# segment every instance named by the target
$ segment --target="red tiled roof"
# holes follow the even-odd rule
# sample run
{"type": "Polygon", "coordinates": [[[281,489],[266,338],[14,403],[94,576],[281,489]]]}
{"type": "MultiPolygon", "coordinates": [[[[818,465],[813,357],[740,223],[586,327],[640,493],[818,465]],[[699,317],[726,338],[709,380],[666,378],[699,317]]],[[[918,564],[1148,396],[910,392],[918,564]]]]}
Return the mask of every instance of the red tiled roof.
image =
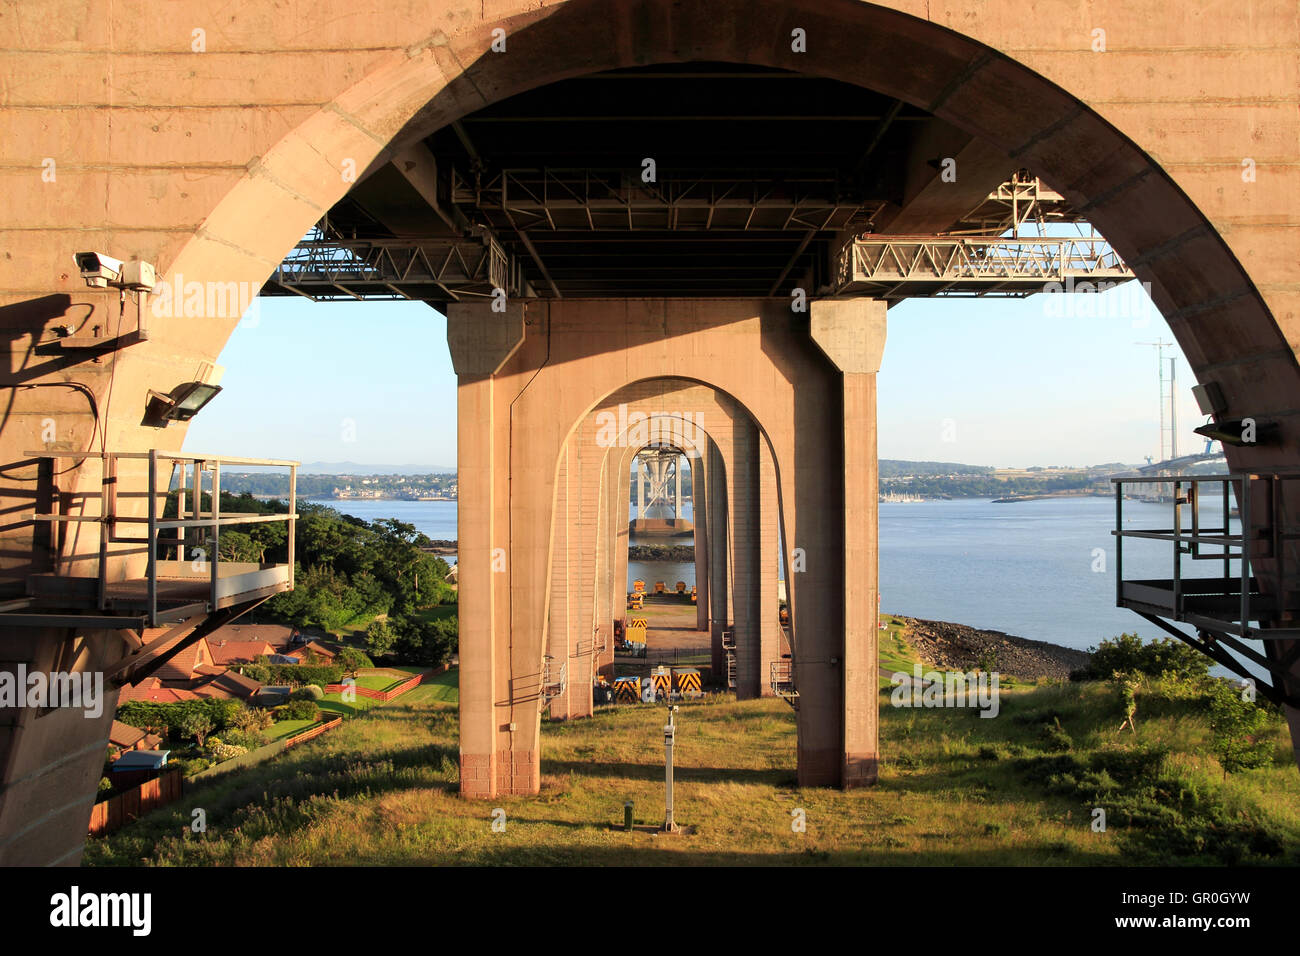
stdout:
{"type": "Polygon", "coordinates": [[[315,641],[313,641],[299,647],[283,652],[284,656],[293,657],[301,661],[314,654],[328,660],[332,660],[336,656],[337,652],[315,641]]]}
{"type": "Polygon", "coordinates": [[[231,670],[224,670],[208,679],[194,685],[192,689],[197,696],[205,698],[234,698],[245,700],[253,696],[261,690],[261,683],[231,670]]]}
{"type": "Polygon", "coordinates": [[[227,643],[237,643],[263,641],[271,645],[276,650],[289,646],[294,629],[284,625],[257,625],[235,624],[222,627],[213,632],[208,638],[210,646],[215,646],[223,641],[227,643]]]}
{"type": "Polygon", "coordinates": [[[160,703],[172,703],[181,701],[198,699],[198,695],[187,689],[174,687],[149,686],[149,682],[145,682],[138,686],[127,686],[122,688],[119,693],[119,705],[131,700],[145,700],[160,703]]]}
{"type": "Polygon", "coordinates": [[[275,648],[265,640],[217,640],[209,637],[209,648],[214,664],[227,666],[238,663],[250,663],[263,654],[268,656],[276,653],[275,648]]]}
{"type": "Polygon", "coordinates": [[[114,746],[123,747],[133,747],[147,736],[146,731],[113,719],[111,727],[109,740],[114,746]]]}
{"type": "Polygon", "coordinates": [[[155,673],[162,681],[187,681],[191,679],[198,667],[212,663],[212,656],[205,638],[200,638],[198,641],[181,651],[160,667],[155,673]]]}

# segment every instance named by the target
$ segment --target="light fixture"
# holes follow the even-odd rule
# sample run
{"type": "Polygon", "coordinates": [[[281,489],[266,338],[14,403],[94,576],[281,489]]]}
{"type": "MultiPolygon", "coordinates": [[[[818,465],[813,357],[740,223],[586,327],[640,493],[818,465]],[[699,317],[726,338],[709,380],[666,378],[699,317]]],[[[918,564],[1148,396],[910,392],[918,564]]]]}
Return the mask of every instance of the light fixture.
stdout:
{"type": "Polygon", "coordinates": [[[162,393],[151,389],[148,393],[148,402],[145,415],[145,424],[155,427],[164,427],[172,421],[189,421],[222,390],[220,386],[196,381],[190,381],[177,386],[168,393],[162,393]]]}
{"type": "Polygon", "coordinates": [[[1194,429],[1195,433],[1203,437],[1218,441],[1224,445],[1239,447],[1249,445],[1271,445],[1279,441],[1280,429],[1277,422],[1258,422],[1248,418],[1244,419],[1210,423],[1194,429]]]}

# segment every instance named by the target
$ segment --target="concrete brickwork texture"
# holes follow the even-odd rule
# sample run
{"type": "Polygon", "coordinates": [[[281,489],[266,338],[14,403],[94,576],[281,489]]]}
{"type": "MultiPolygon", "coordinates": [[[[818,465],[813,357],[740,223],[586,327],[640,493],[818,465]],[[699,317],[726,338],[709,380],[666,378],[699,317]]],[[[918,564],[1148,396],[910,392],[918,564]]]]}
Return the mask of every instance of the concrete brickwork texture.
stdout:
{"type": "MultiPolygon", "coordinates": [[[[1300,15],[1293,0],[1231,0],[1183,5],[1154,0],[1038,0],[901,0],[877,5],[841,0],[711,0],[707,3],[477,0],[320,0],[302,17],[267,3],[231,8],[180,0],[161,18],[146,0],[52,0],[0,4],[0,25],[9,39],[0,55],[0,184],[7,199],[0,211],[0,319],[9,333],[4,384],[16,389],[0,437],[0,456],[12,463],[43,443],[44,419],[57,422],[56,449],[81,450],[98,434],[110,448],[175,450],[186,436],[182,424],[157,432],[139,424],[146,392],[192,378],[201,363],[214,361],[239,319],[228,307],[206,302],[192,315],[147,319],[149,338],[98,362],[44,355],[56,327],[69,323],[110,336],[135,330],[137,317],[110,295],[85,290],[71,265],[72,253],[89,249],[157,263],[162,278],[257,290],[288,249],[351,187],[345,170],[364,171],[452,119],[529,87],[593,70],[705,59],[786,68],[874,88],[929,110],[1039,174],[1087,213],[1145,282],[1200,380],[1221,386],[1228,416],[1278,421],[1278,442],[1228,450],[1233,469],[1294,466],[1298,457],[1300,261],[1300,15]],[[807,31],[808,53],[795,54],[786,40],[796,26],[807,31]],[[510,36],[508,55],[487,53],[498,27],[510,36]]],[[[50,561],[28,522],[0,529],[0,583],[5,594],[20,593],[26,573],[50,561]]],[[[0,504],[13,514],[30,509],[32,469],[7,469],[0,504]]],[[[54,768],[63,751],[91,748],[100,731],[86,727],[30,766],[54,768]]],[[[462,453],[462,476],[491,478],[489,496],[503,493],[505,477],[462,453]]],[[[491,413],[493,384],[487,379],[461,388],[461,401],[491,413]]],[[[501,691],[499,660],[463,677],[485,694],[501,691]]],[[[466,726],[475,753],[495,760],[495,726],[466,726]]],[[[90,465],[64,478],[62,491],[97,491],[97,472],[90,465]]],[[[488,621],[510,609],[506,595],[473,587],[492,598],[475,612],[488,621]]],[[[492,540],[491,509],[461,526],[475,540],[492,540]]],[[[75,863],[79,831],[47,857],[75,863]]],[[[8,635],[11,658],[34,636],[8,635]]],[[[0,803],[1,841],[15,833],[0,803]]]]}

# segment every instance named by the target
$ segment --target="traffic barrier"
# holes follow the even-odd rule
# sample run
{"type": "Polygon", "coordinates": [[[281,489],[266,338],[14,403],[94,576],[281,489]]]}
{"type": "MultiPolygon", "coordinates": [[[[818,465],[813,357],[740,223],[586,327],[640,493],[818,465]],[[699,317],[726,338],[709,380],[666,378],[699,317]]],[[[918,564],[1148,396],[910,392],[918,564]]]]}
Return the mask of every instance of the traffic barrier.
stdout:
{"type": "Polygon", "coordinates": [[[673,676],[677,692],[684,697],[696,697],[701,696],[701,676],[698,669],[690,668],[674,669],[673,676]]]}

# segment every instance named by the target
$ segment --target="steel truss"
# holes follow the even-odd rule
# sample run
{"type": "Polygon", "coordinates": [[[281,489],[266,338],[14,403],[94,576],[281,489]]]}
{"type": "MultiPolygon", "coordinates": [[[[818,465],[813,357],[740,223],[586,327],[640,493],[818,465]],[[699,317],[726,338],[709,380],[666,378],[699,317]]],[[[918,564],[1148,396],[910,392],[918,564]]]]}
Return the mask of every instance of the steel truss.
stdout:
{"type": "Polygon", "coordinates": [[[928,236],[924,237],[869,237],[853,239],[842,247],[838,256],[835,294],[865,294],[884,299],[899,299],[917,295],[1026,295],[1047,290],[1043,287],[1054,282],[1063,283],[1062,291],[1071,291],[1079,280],[1121,282],[1133,278],[1133,274],[1106,241],[1099,237],[1056,237],[1008,238],[928,236]]]}
{"type": "Polygon", "coordinates": [[[466,298],[491,297],[498,288],[510,295],[519,294],[522,278],[517,265],[494,237],[487,233],[480,238],[383,239],[313,238],[302,241],[275,271],[263,292],[271,294],[298,294],[318,301],[347,298],[370,299],[460,300],[466,298]]]}
{"type": "MultiPolygon", "coordinates": [[[[845,229],[864,204],[839,195],[839,185],[832,171],[821,177],[802,176],[788,180],[732,178],[676,178],[647,183],[627,169],[506,169],[474,182],[452,169],[452,203],[504,212],[519,231],[593,231],[772,230],[820,231],[845,229]]],[[[884,203],[872,203],[872,211],[884,203]]]]}

